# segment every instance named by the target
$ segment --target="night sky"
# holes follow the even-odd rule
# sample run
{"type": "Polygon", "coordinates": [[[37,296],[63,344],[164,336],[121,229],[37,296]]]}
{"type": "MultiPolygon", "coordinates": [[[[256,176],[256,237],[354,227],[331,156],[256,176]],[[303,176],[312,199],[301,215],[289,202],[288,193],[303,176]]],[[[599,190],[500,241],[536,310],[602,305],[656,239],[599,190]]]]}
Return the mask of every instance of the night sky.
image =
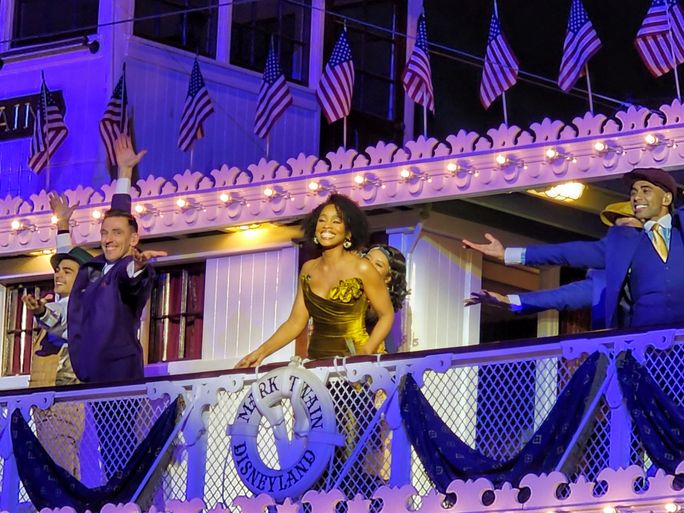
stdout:
{"type": "MultiPolygon", "coordinates": [[[[521,76],[526,72],[557,81],[571,0],[499,0],[498,9],[503,32],[519,61],[521,73],[516,84],[507,93],[509,124],[523,127],[547,117],[568,122],[589,110],[586,95],[579,98],[564,93],[555,85],[540,84],[538,80],[531,81],[521,76]]],[[[625,102],[656,108],[676,97],[673,73],[658,78],[653,77],[643,64],[634,46],[634,39],[650,4],[650,0],[582,0],[603,46],[589,63],[593,91],[625,102]]],[[[503,122],[502,106],[500,98],[486,112],[479,102],[479,87],[481,76],[481,62],[449,54],[449,50],[431,49],[431,61],[436,98],[436,117],[429,120],[429,134],[441,138],[462,128],[483,133],[503,122]]],[[[484,54],[493,2],[486,0],[425,0],[429,41],[480,57],[484,54]]],[[[611,115],[621,108],[618,104],[594,99],[595,112],[611,115]]],[[[586,88],[586,81],[581,77],[576,86],[586,88]]]]}

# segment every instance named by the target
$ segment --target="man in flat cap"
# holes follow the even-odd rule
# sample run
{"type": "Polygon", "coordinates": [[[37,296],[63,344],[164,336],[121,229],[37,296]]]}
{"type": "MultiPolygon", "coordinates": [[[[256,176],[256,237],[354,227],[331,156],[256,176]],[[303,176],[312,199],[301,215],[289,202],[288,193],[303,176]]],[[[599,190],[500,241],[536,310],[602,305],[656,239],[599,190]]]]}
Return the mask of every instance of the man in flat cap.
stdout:
{"type": "Polygon", "coordinates": [[[24,296],[22,300],[34,316],[39,326],[47,332],[42,339],[40,348],[35,353],[40,357],[57,356],[56,376],[54,383],[43,383],[43,385],[62,385],[75,384],[80,382],[74,373],[71,363],[68,348],[68,335],[67,312],[69,300],[75,280],[81,266],[91,261],[93,257],[86,249],[78,246],[72,247],[69,231],[69,220],[77,205],[69,206],[65,197],[51,193],[49,199],[51,208],[57,219],[57,245],[56,254],[51,257],[50,263],[54,271],[54,285],[55,301],[49,302],[54,298],[51,294],[43,298],[36,298],[31,295],[24,296]]]}
{"type": "MultiPolygon", "coordinates": [[[[54,272],[54,302],[51,294],[41,299],[27,294],[22,299],[44,332],[39,347],[34,346],[31,364],[31,375],[29,386],[69,385],[79,383],[71,364],[68,347],[68,334],[67,311],[69,298],[77,274],[80,268],[92,259],[92,255],[86,250],[80,247],[71,247],[68,231],[68,217],[75,207],[68,207],[65,198],[52,194],[49,199],[53,210],[58,219],[57,253],[51,257],[50,262],[54,272]]],[[[79,450],[84,428],[84,404],[77,402],[59,402],[46,409],[34,408],[32,412],[37,437],[56,463],[76,477],[80,479],[80,463],[79,450]]]]}
{"type": "Polygon", "coordinates": [[[489,242],[481,245],[464,240],[465,245],[509,264],[542,265],[547,264],[586,268],[605,269],[606,288],[605,303],[606,327],[637,327],[684,322],[684,303],[680,298],[680,293],[684,288],[684,209],[674,210],[674,202],[677,192],[677,184],[670,174],[659,168],[637,168],[624,176],[625,183],[630,186],[630,201],[635,217],[645,225],[642,231],[626,226],[612,226],[603,239],[593,242],[574,242],[506,249],[499,241],[489,234],[485,235],[489,242]],[[620,319],[620,300],[629,300],[631,314],[627,322],[620,319]]]}

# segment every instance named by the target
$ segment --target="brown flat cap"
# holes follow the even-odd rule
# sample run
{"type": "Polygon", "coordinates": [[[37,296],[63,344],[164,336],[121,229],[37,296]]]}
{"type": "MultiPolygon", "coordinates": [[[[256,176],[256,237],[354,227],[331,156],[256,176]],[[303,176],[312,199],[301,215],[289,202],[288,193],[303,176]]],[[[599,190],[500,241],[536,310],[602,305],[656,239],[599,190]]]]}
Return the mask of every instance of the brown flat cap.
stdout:
{"type": "Polygon", "coordinates": [[[632,171],[624,175],[623,179],[626,184],[631,187],[633,183],[639,180],[643,180],[651,183],[672,194],[674,200],[677,196],[677,184],[671,174],[659,168],[636,168],[632,171]]]}

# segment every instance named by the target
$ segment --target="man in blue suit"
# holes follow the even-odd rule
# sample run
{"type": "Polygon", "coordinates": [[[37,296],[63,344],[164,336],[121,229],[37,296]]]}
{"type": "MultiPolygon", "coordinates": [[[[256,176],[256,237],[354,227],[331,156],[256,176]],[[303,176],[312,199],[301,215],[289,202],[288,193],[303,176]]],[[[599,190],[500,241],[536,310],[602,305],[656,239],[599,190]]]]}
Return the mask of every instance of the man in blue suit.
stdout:
{"type": "MultiPolygon", "coordinates": [[[[591,319],[592,329],[605,329],[605,270],[589,269],[586,279],[573,282],[556,288],[522,293],[505,295],[486,290],[472,293],[471,297],[465,301],[465,306],[470,306],[482,303],[502,307],[521,314],[531,314],[550,309],[563,310],[577,310],[591,307],[592,311],[591,319]]],[[[600,214],[601,221],[610,228],[615,225],[630,226],[641,229],[643,223],[634,217],[630,201],[608,204],[600,214]]],[[[622,301],[620,312],[620,325],[627,325],[626,319],[629,314],[629,306],[622,301]]]]}
{"type": "Polygon", "coordinates": [[[636,218],[644,223],[643,232],[630,227],[618,226],[612,227],[604,238],[595,242],[577,242],[506,249],[497,239],[486,233],[489,244],[476,244],[464,240],[465,245],[510,264],[523,263],[529,265],[553,264],[588,268],[605,269],[606,286],[605,315],[607,327],[637,327],[684,322],[684,305],[679,296],[684,287],[684,237],[682,231],[684,209],[673,210],[674,199],[677,193],[677,184],[670,174],[658,168],[637,168],[623,177],[630,188],[630,201],[636,218]],[[627,320],[621,320],[619,304],[624,298],[630,302],[631,317],[627,320]]]}

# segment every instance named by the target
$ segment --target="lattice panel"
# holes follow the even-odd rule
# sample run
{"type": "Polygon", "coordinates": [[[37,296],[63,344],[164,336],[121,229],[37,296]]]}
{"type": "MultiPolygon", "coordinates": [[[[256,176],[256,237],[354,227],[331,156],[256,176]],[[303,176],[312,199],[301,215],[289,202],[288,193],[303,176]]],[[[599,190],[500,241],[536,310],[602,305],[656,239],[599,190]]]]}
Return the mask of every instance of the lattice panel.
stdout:
{"type": "Polygon", "coordinates": [[[163,511],[168,501],[173,499],[181,501],[186,499],[186,493],[188,476],[187,461],[187,455],[183,433],[179,432],[157,470],[151,480],[151,485],[145,489],[138,503],[143,511],[148,511],[153,504],[159,511],[163,511]]]}
{"type": "Polygon", "coordinates": [[[336,449],[330,470],[325,479],[325,488],[336,487],[340,489],[349,497],[360,494],[367,498],[371,497],[377,488],[388,483],[390,464],[388,430],[381,416],[374,419],[377,410],[385,399],[384,394],[374,394],[367,385],[352,384],[341,378],[331,380],[328,385],[335,407],[338,429],[346,441],[346,447],[340,447],[336,449]],[[354,461],[349,460],[353,451],[364,439],[363,448],[354,461]]]}
{"type": "Polygon", "coordinates": [[[239,495],[248,495],[249,491],[242,482],[235,469],[230,452],[229,439],[226,433],[229,424],[235,416],[236,412],[241,400],[242,395],[228,393],[221,390],[217,395],[217,403],[209,408],[209,413],[207,431],[207,454],[205,480],[205,504],[212,504],[222,503],[227,505],[231,503],[232,499],[239,495]]]}
{"type": "Polygon", "coordinates": [[[653,378],[661,389],[675,402],[680,406],[684,406],[684,345],[675,345],[665,351],[650,349],[646,355],[646,360],[644,364],[653,378]]]}
{"type": "MultiPolygon", "coordinates": [[[[555,403],[557,397],[584,359],[571,360],[547,359],[500,363],[475,367],[452,368],[443,373],[426,372],[422,391],[435,410],[454,433],[469,445],[495,459],[504,460],[516,454],[529,439],[545,418],[555,403]]],[[[597,407],[596,422],[589,437],[590,454],[583,456],[574,475],[580,472],[592,480],[600,470],[608,465],[608,432],[609,409],[603,399],[597,407]]],[[[433,487],[416,453],[412,449],[412,483],[421,494],[433,487]]]]}
{"type": "Polygon", "coordinates": [[[145,397],[130,397],[90,402],[58,402],[48,409],[33,408],[30,423],[37,437],[55,462],[90,487],[97,486],[105,483],[107,478],[123,468],[140,441],[144,438],[160,414],[167,405],[166,401],[152,401],[145,397]]]}
{"type": "MultiPolygon", "coordinates": [[[[594,419],[593,428],[587,440],[585,448],[582,452],[578,464],[578,468],[577,472],[571,474],[572,480],[579,474],[583,475],[588,481],[595,481],[598,474],[601,470],[610,466],[610,409],[604,398],[601,398],[594,414],[594,419]]],[[[595,495],[599,496],[605,492],[604,483],[598,482],[594,490],[595,495]]]]}
{"type": "MultiPolygon", "coordinates": [[[[684,406],[684,345],[676,344],[666,350],[649,349],[646,353],[644,364],[652,377],[657,384],[670,399],[680,406],[684,406]]],[[[656,471],[652,461],[637,436],[635,428],[633,429],[630,446],[630,463],[640,465],[650,476],[656,471]]],[[[639,486],[640,491],[645,486],[639,486]]]]}

